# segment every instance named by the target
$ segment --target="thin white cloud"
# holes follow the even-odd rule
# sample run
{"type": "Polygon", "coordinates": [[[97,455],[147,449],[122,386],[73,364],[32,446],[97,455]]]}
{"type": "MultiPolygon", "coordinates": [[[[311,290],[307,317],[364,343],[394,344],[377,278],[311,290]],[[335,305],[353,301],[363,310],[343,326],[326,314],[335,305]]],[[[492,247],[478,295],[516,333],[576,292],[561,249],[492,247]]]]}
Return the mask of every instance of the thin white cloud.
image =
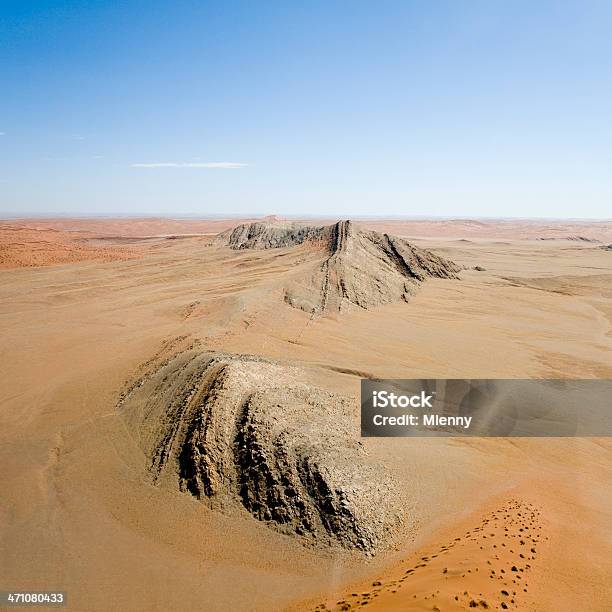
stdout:
{"type": "Polygon", "coordinates": [[[5,132],[0,132],[0,136],[4,136],[5,134],[5,132]]]}
{"type": "Polygon", "coordinates": [[[246,167],[249,165],[245,163],[229,162],[157,162],[153,163],[137,163],[131,164],[131,167],[136,168],[194,168],[217,169],[234,169],[246,167]]]}

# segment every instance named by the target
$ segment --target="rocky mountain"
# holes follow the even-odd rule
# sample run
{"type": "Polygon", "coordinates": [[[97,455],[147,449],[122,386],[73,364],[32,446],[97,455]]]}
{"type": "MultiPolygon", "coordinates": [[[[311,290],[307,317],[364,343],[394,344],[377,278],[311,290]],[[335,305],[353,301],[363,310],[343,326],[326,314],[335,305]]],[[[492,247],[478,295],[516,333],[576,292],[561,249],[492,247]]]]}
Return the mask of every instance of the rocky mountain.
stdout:
{"type": "Polygon", "coordinates": [[[336,545],[373,554],[386,543],[400,519],[394,480],[380,465],[370,461],[362,445],[354,422],[355,400],[308,384],[299,368],[252,356],[190,350],[175,357],[138,383],[122,402],[120,408],[146,456],[152,480],[159,484],[179,489],[229,513],[242,506],[255,518],[286,534],[298,535],[317,544],[336,545]]]}
{"type": "Polygon", "coordinates": [[[290,305],[315,314],[344,310],[352,304],[366,309],[401,300],[407,301],[421,283],[428,278],[455,279],[461,268],[453,262],[412,244],[404,239],[384,233],[359,230],[350,219],[326,226],[315,226],[278,222],[260,222],[241,225],[218,236],[218,242],[236,250],[309,247],[314,251],[312,258],[316,263],[297,273],[285,289],[285,299],[290,305]]]}

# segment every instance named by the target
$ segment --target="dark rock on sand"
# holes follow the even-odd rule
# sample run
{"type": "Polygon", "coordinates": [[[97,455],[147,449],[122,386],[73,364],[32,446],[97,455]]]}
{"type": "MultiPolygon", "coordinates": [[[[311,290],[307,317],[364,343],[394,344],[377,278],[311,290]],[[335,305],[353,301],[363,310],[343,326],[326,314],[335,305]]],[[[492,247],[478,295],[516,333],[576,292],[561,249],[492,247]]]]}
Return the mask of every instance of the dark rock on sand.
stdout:
{"type": "Polygon", "coordinates": [[[372,554],[382,546],[398,525],[399,515],[393,480],[380,466],[369,461],[356,433],[353,418],[355,408],[353,399],[308,385],[304,380],[300,369],[252,356],[200,352],[192,350],[173,358],[131,391],[122,402],[121,409],[148,459],[148,468],[154,482],[184,491],[224,511],[243,506],[255,517],[281,532],[299,535],[318,543],[334,544],[372,554]]]}

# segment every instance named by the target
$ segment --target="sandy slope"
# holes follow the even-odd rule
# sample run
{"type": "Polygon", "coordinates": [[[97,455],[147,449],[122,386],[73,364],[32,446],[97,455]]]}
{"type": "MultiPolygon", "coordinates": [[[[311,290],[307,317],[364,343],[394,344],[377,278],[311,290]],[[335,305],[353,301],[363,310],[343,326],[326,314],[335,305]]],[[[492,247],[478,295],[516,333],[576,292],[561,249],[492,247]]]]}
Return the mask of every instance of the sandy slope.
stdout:
{"type": "Polygon", "coordinates": [[[95,244],[92,236],[84,233],[74,234],[53,229],[38,229],[28,226],[23,226],[15,224],[0,223],[0,268],[33,267],[72,263],[89,260],[106,261],[112,261],[123,260],[138,256],[138,252],[136,248],[114,243],[100,244],[95,244]]]}
{"type": "Polygon", "coordinates": [[[609,475],[609,444],[602,442],[544,440],[521,443],[522,450],[531,454],[533,460],[529,466],[513,461],[513,469],[522,471],[521,484],[493,498],[463,520],[448,519],[447,524],[409,555],[369,580],[355,583],[343,591],[325,593],[321,599],[302,602],[298,609],[349,610],[367,605],[367,610],[462,610],[466,609],[555,610],[607,610],[612,599],[612,590],[609,585],[610,513],[609,492],[601,492],[601,485],[609,475]],[[572,454],[572,461],[560,462],[559,452],[572,454]]]}
{"type": "Polygon", "coordinates": [[[238,219],[212,219],[208,220],[168,219],[150,217],[144,218],[123,218],[113,219],[88,217],[90,218],[60,218],[18,219],[4,222],[8,224],[21,226],[26,225],[34,229],[79,232],[86,232],[100,236],[123,237],[142,237],[175,235],[216,234],[234,226],[242,221],[238,219]]]}
{"type": "MultiPolygon", "coordinates": [[[[542,527],[541,511],[538,507],[511,496],[480,517],[474,517],[464,525],[458,523],[447,538],[438,544],[418,551],[405,561],[397,574],[392,573],[372,582],[368,590],[358,589],[331,605],[345,611],[368,603],[372,609],[403,610],[407,609],[436,610],[457,610],[469,608],[495,608],[524,607],[529,593],[529,580],[538,558],[539,550],[549,541],[542,527]]],[[[319,604],[315,609],[327,609],[328,604],[319,604]]]]}
{"type": "Polygon", "coordinates": [[[0,270],[0,379],[1,581],[8,588],[64,588],[73,610],[235,610],[310,609],[343,601],[384,609],[462,609],[482,599],[493,609],[503,601],[519,610],[607,610],[612,604],[609,580],[612,517],[610,443],[605,440],[364,440],[370,455],[407,483],[405,509],[408,526],[394,549],[367,561],[358,555],[317,549],[273,531],[247,514],[237,516],[214,512],[188,495],[155,486],[146,478],[143,455],[115,407],[121,391],[154,355],[168,356],[198,340],[209,349],[252,353],[302,364],[322,388],[356,395],[361,374],[392,377],[433,376],[498,377],[612,377],[612,292],[610,254],[593,245],[554,241],[426,240],[417,242],[468,267],[480,264],[486,271],[465,270],[461,280],[432,280],[423,285],[409,303],[313,319],[279,300],[284,283],[308,257],[308,251],[227,252],[194,237],[147,246],[137,259],[0,270]],[[525,510],[537,535],[535,559],[519,558],[519,516],[525,510]],[[527,586],[488,576],[519,563],[527,586]],[[502,547],[502,525],[509,528],[513,547],[502,547]],[[474,531],[490,524],[498,510],[503,510],[491,531],[474,531]]]}

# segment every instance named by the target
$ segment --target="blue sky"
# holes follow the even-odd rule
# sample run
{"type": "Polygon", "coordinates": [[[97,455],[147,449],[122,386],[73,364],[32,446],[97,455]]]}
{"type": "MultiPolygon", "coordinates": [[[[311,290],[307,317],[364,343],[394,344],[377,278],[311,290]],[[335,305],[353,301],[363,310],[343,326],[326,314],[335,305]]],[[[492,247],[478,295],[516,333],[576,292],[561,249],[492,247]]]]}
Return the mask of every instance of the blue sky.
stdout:
{"type": "Polygon", "coordinates": [[[131,214],[135,215],[226,214],[469,216],[612,217],[612,3],[605,1],[412,1],[280,2],[34,1],[0,2],[0,214],[131,214]]]}

